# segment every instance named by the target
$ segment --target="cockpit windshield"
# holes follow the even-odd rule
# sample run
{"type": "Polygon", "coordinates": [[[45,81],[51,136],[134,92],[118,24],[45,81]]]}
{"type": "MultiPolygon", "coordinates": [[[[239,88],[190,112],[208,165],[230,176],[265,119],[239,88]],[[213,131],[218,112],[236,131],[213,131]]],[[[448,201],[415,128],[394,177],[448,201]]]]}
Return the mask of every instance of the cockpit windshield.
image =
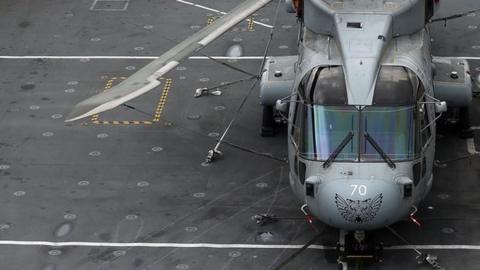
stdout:
{"type": "Polygon", "coordinates": [[[375,142],[381,147],[388,157],[394,161],[412,159],[415,153],[414,141],[415,133],[413,114],[415,106],[391,107],[375,107],[371,106],[361,108],[354,106],[333,106],[311,105],[302,105],[304,113],[303,137],[299,146],[299,154],[308,160],[327,160],[331,154],[348,134],[352,131],[353,137],[335,159],[339,161],[383,161],[382,157],[370,142],[364,139],[364,134],[368,133],[375,142]]]}
{"type": "Polygon", "coordinates": [[[299,84],[299,94],[297,98],[292,134],[294,143],[300,156],[308,160],[327,161],[332,162],[332,156],[335,161],[366,162],[387,161],[391,166],[393,161],[413,160],[416,155],[415,138],[418,130],[416,114],[418,110],[416,105],[417,93],[422,86],[415,74],[402,67],[393,67],[381,68],[372,106],[355,106],[347,104],[343,70],[341,67],[316,68],[299,84]]]}
{"type": "MultiPolygon", "coordinates": [[[[415,139],[414,116],[415,106],[385,107],[377,107],[372,106],[364,108],[361,112],[362,131],[369,134],[383,150],[390,159],[395,160],[408,160],[414,158],[415,150],[414,137],[415,139]]],[[[364,151],[361,156],[361,160],[370,161],[382,161],[381,155],[374,149],[373,145],[364,139],[363,144],[364,151]]]]}
{"type": "Polygon", "coordinates": [[[312,105],[314,106],[305,105],[304,111],[305,115],[305,137],[301,144],[300,151],[305,158],[313,160],[327,160],[332,152],[350,132],[353,132],[353,137],[350,141],[337,156],[336,160],[346,160],[353,161],[358,159],[358,137],[359,113],[355,107],[341,106],[328,106],[312,105]]]}

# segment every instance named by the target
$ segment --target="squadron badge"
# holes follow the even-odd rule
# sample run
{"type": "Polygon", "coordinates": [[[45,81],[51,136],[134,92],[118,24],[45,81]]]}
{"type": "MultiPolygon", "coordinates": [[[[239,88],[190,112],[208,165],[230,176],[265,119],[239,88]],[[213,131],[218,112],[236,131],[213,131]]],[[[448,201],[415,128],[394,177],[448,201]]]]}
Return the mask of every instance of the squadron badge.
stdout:
{"type": "Polygon", "coordinates": [[[373,199],[371,198],[364,200],[355,200],[345,199],[337,193],[335,196],[335,202],[338,210],[344,219],[352,223],[364,223],[369,222],[374,219],[378,212],[382,204],[383,196],[382,194],[376,195],[373,199]]]}

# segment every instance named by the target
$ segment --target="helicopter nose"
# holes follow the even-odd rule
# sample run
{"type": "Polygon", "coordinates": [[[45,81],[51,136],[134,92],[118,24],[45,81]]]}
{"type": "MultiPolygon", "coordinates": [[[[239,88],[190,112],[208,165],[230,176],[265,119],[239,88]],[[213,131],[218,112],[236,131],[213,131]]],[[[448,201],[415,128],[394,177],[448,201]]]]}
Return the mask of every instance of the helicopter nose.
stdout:
{"type": "Polygon", "coordinates": [[[332,226],[347,230],[367,230],[381,228],[389,225],[408,215],[413,202],[413,181],[406,177],[402,177],[391,181],[382,180],[342,179],[326,181],[314,176],[307,179],[305,183],[306,200],[310,210],[314,216],[318,217],[322,221],[332,226]]]}

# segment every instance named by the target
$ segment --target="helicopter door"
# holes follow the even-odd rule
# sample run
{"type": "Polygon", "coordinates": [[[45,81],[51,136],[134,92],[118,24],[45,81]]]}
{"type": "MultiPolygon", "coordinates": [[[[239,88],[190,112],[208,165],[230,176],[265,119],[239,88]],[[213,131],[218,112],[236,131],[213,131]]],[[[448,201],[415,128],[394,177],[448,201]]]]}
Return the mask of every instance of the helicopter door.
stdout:
{"type": "Polygon", "coordinates": [[[413,176],[414,185],[417,186],[420,181],[425,177],[427,170],[427,164],[425,154],[426,149],[432,140],[431,121],[429,116],[430,114],[429,106],[427,106],[425,91],[423,85],[419,83],[419,87],[417,92],[418,100],[417,110],[418,116],[418,122],[419,129],[418,133],[417,153],[420,153],[421,161],[413,165],[413,176]]]}
{"type": "Polygon", "coordinates": [[[295,154],[293,168],[295,174],[298,178],[301,184],[304,185],[305,181],[306,166],[304,162],[300,161],[298,158],[299,152],[298,148],[301,142],[301,133],[302,135],[301,129],[303,128],[302,117],[301,117],[304,112],[303,106],[299,103],[299,99],[297,97],[297,102],[293,104],[295,104],[294,116],[293,118],[294,120],[291,131],[291,141],[294,146],[295,150],[295,154]]]}

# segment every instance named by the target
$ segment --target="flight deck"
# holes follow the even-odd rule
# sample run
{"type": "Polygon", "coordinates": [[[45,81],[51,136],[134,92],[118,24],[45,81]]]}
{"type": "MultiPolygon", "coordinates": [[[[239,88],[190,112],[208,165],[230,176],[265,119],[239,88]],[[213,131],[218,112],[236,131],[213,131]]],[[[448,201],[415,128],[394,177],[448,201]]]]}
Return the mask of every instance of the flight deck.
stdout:
{"type": "MultiPolygon", "coordinates": [[[[154,1],[144,0],[14,1],[0,1],[0,126],[0,269],[12,270],[201,269],[279,269],[338,269],[331,254],[339,238],[339,231],[316,221],[309,225],[300,209],[301,205],[289,188],[288,177],[286,124],[281,125],[273,138],[261,137],[262,108],[259,104],[258,87],[249,95],[252,77],[238,70],[258,74],[271,29],[275,28],[268,56],[296,55],[298,27],[295,15],[286,13],[282,4],[279,17],[275,21],[276,3],[271,3],[162,77],[161,85],[145,95],[113,110],[71,123],[64,122],[75,104],[86,98],[111,88],[166,51],[237,5],[239,1],[185,0],[154,1]],[[209,164],[205,162],[208,151],[214,147],[233,117],[234,121],[219,149],[224,155],[209,164]],[[197,88],[217,87],[221,94],[193,97],[197,88]],[[273,215],[279,219],[260,226],[254,217],[260,214],[273,215]],[[300,251],[313,238],[312,246],[300,251]],[[238,81],[230,87],[221,85],[238,81]],[[239,109],[244,98],[247,102],[239,109]]],[[[416,215],[421,227],[408,220],[393,224],[390,229],[375,231],[375,238],[385,244],[384,259],[379,269],[433,269],[430,265],[416,263],[417,252],[435,254],[443,269],[477,269],[480,262],[480,161],[477,150],[480,145],[480,100],[475,96],[470,115],[475,138],[463,139],[454,128],[441,130],[437,135],[435,179],[432,190],[416,215]]],[[[480,72],[480,11],[463,18],[432,24],[430,28],[434,56],[466,57],[474,77],[480,72]]],[[[474,0],[442,0],[439,17],[479,8],[480,4],[474,0]]]]}

